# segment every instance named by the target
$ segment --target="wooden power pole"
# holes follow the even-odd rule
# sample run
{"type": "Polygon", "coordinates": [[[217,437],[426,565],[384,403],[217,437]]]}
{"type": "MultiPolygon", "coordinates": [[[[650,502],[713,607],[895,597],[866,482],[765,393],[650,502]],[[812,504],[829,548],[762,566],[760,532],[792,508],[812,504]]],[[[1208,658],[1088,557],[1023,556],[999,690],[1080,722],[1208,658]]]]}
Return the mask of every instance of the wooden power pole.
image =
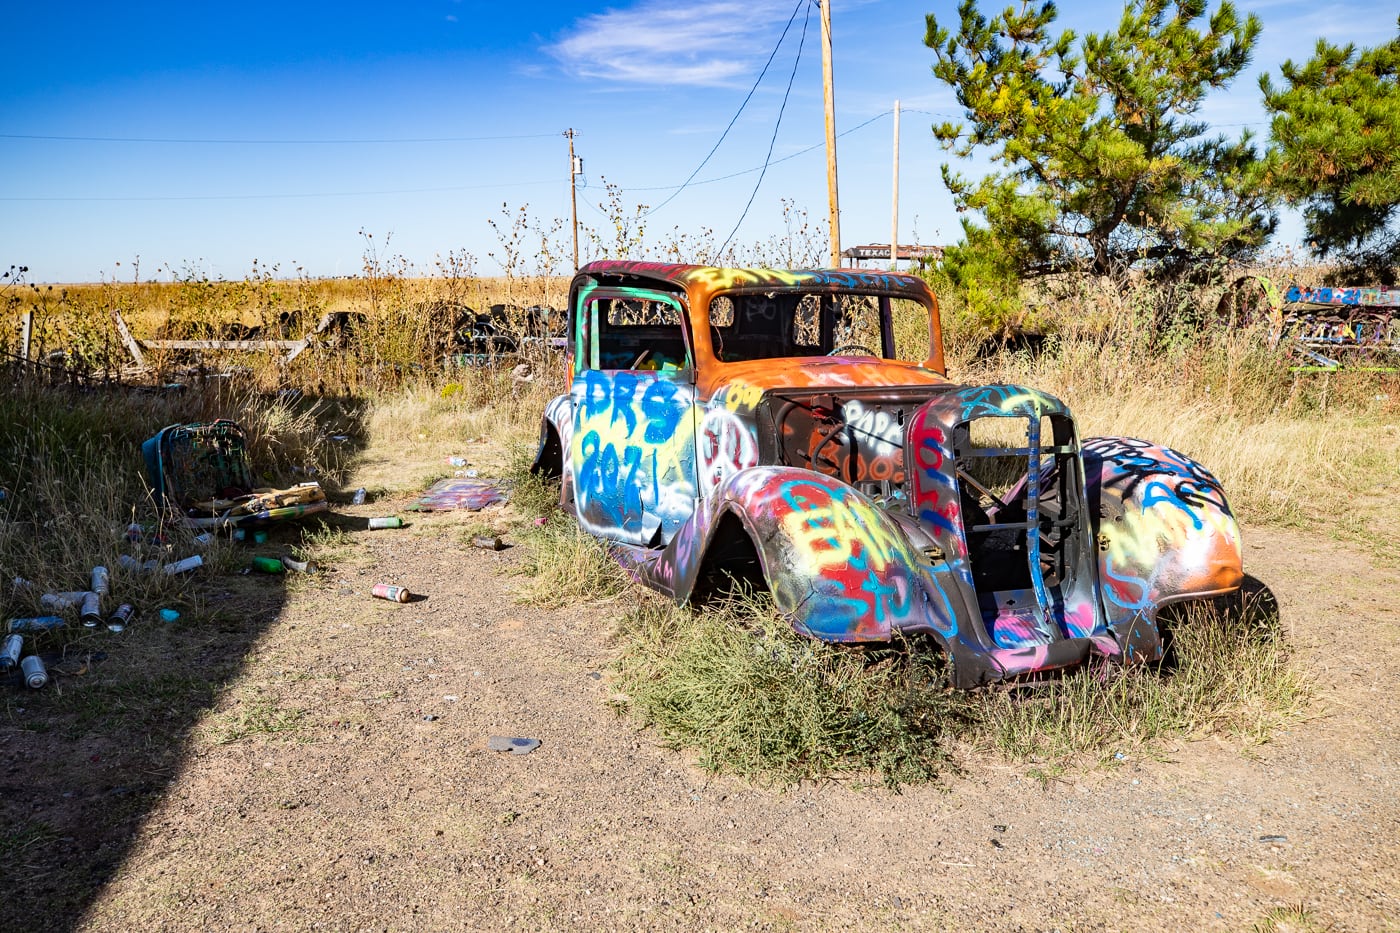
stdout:
{"type": "Polygon", "coordinates": [[[898,214],[899,200],[899,145],[900,123],[900,103],[897,99],[894,103],[893,159],[892,210],[891,228],[890,267],[891,271],[896,271],[897,267],[898,214]]]}
{"type": "Polygon", "coordinates": [[[576,177],[582,173],[581,160],[575,155],[573,142],[575,134],[571,127],[563,134],[569,139],[570,188],[571,192],[571,224],[573,248],[573,260],[574,272],[579,269],[579,253],[576,184],[576,177]]]}
{"type": "Polygon", "coordinates": [[[833,84],[830,9],[830,0],[820,0],[821,37],[822,41],[826,145],[830,220],[831,268],[839,268],[841,264],[840,223],[837,178],[836,141],[834,118],[834,89],[833,84]]]}

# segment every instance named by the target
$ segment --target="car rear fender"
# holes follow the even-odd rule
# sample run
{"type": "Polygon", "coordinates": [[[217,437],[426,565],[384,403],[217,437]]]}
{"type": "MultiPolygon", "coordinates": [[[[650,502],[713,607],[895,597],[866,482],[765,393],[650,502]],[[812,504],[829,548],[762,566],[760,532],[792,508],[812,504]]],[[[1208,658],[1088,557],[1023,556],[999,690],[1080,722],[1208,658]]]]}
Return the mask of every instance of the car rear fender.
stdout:
{"type": "Polygon", "coordinates": [[[1154,622],[1157,610],[1167,603],[1237,591],[1243,579],[1240,530],[1217,479],[1200,464],[1178,452],[1140,440],[1120,437],[1089,438],[1082,444],[1091,519],[1099,557],[1099,571],[1103,605],[1116,631],[1145,618],[1154,622]]]}

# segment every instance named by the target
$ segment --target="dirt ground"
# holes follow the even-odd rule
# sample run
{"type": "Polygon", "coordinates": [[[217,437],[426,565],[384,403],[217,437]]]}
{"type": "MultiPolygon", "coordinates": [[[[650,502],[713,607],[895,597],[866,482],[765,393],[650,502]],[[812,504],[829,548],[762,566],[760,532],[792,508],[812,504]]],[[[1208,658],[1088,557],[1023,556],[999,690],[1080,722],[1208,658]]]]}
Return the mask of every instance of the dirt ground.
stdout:
{"type": "MultiPolygon", "coordinates": [[[[1276,594],[1290,639],[1318,684],[1313,716],[1261,746],[1207,737],[1044,784],[1003,760],[970,758],[941,785],[889,790],[840,782],[771,790],[704,774],[608,708],[611,604],[547,611],[520,606],[513,595],[521,549],[492,552],[467,548],[462,534],[479,516],[421,515],[405,530],[355,533],[325,574],[290,580],[285,599],[248,640],[236,671],[142,786],[140,768],[111,747],[71,747],[70,732],[8,728],[0,742],[10,827],[23,818],[57,828],[52,842],[91,862],[92,890],[37,925],[91,929],[613,929],[1250,930],[1277,907],[1303,907],[1313,924],[1292,929],[1400,930],[1400,772],[1397,768],[1400,662],[1399,574],[1336,542],[1273,529],[1247,528],[1247,570],[1276,594]],[[118,838],[82,835],[120,791],[145,786],[146,800],[118,838]],[[95,777],[70,787],[44,782],[42,762],[66,755],[89,757],[95,777]],[[372,583],[401,583],[427,598],[401,605],[367,598],[372,583]],[[502,754],[486,747],[491,735],[538,738],[531,755],[502,754]]],[[[43,891],[44,873],[30,873],[24,885],[43,891]]],[[[385,513],[384,504],[346,512],[385,513]]]]}

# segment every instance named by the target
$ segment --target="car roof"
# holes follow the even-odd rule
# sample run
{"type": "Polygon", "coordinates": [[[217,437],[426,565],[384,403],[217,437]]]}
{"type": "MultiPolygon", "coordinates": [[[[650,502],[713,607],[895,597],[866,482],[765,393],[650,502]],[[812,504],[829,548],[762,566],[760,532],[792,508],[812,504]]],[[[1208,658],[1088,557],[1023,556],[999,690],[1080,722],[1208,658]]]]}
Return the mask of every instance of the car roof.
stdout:
{"type": "Polygon", "coordinates": [[[603,260],[590,263],[579,270],[578,278],[607,279],[646,279],[690,291],[716,292],[743,289],[785,289],[846,291],[851,290],[880,292],[925,301],[931,294],[926,282],[915,276],[891,272],[850,268],[781,270],[765,268],[726,268],[697,265],[618,260],[603,260]]]}

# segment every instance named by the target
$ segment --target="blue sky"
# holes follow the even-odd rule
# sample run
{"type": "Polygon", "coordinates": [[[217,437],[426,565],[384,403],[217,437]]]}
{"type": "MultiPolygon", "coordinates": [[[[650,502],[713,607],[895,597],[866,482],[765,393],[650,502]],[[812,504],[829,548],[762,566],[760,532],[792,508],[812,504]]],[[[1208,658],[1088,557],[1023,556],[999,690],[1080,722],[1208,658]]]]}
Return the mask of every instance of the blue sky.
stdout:
{"type": "MultiPolygon", "coordinates": [[[[425,272],[448,251],[468,251],[482,274],[499,274],[500,244],[487,221],[524,205],[541,222],[570,216],[566,128],[574,128],[585,171],[579,209],[582,224],[605,225],[603,181],[622,186],[624,203],[660,205],[690,176],[720,137],[778,42],[797,0],[652,0],[514,4],[427,0],[395,4],[341,3],[143,4],[21,4],[6,11],[7,52],[0,59],[0,266],[27,265],[31,282],[130,280],[137,257],[142,279],[192,273],[238,279],[258,263],[322,276],[357,272],[367,230],[425,272]]],[[[922,44],[926,12],[955,25],[956,1],[832,0],[843,245],[889,240],[894,100],[901,100],[900,241],[942,243],[956,238],[959,225],[937,167],[951,157],[933,143],[928,126],[958,112],[951,91],[932,78],[933,53],[922,44]]],[[[649,235],[712,229],[718,242],[739,222],[763,165],[797,52],[804,14],[800,11],[766,76],[726,140],[690,185],[646,219],[649,235]]],[[[1265,131],[1255,75],[1287,58],[1307,59],[1318,37],[1375,45],[1394,34],[1396,11],[1376,3],[1267,1],[1237,5],[1260,16],[1265,27],[1250,74],[1208,99],[1202,115],[1224,132],[1265,131]]],[[[771,165],[734,239],[749,244],[783,233],[783,198],[824,220],[826,200],[818,22],[814,10],[774,147],[771,165]]],[[[1122,3],[1062,3],[1059,25],[1084,33],[1116,24],[1122,3]]],[[[1297,218],[1288,218],[1278,243],[1298,240],[1297,218]]]]}

